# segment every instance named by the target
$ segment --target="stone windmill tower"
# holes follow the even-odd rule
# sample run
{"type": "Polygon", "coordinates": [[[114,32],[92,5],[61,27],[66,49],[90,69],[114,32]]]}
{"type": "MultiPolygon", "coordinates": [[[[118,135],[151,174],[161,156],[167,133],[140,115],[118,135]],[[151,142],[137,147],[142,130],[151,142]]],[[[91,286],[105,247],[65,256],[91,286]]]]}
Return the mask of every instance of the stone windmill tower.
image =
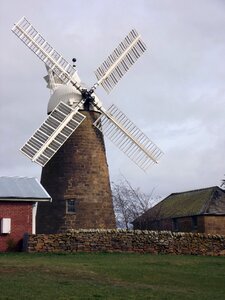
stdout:
{"type": "MultiPolygon", "coordinates": [[[[81,106],[79,110],[85,117],[83,121],[46,165],[42,169],[41,183],[49,192],[53,200],[51,205],[39,205],[37,216],[37,230],[42,233],[59,232],[73,228],[115,228],[115,218],[113,208],[109,177],[103,134],[96,127],[91,124],[99,118],[100,114],[99,110],[90,104],[89,107],[81,106]]],[[[71,101],[78,104],[81,100],[81,94],[76,92],[72,86],[64,85],[52,74],[51,70],[47,70],[49,74],[46,78],[48,85],[53,91],[48,104],[48,115],[61,102],[67,103],[71,101]]]]}
{"type": "Polygon", "coordinates": [[[144,52],[146,48],[137,32],[133,29],[96,71],[97,82],[89,89],[83,85],[74,67],[69,64],[41,35],[24,16],[11,29],[46,65],[48,72],[46,79],[49,87],[53,92],[48,105],[48,118],[20,150],[33,161],[43,166],[41,181],[53,200],[52,204],[39,206],[37,216],[38,232],[45,233],[53,233],[62,232],[69,229],[88,228],[115,228],[115,222],[103,136],[104,134],[141,168],[145,171],[152,163],[156,163],[162,154],[161,150],[114,105],[107,110],[103,107],[94,90],[100,85],[109,93],[122,77],[144,52]]]}

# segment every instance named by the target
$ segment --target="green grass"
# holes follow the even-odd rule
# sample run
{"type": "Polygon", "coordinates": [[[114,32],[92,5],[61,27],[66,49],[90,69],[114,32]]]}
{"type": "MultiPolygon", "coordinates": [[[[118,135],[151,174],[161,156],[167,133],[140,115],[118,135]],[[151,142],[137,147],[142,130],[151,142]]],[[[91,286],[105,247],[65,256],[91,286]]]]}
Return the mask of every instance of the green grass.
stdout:
{"type": "Polygon", "coordinates": [[[176,256],[168,255],[132,254],[112,254],[108,253],[90,254],[81,253],[77,254],[41,254],[10,253],[6,254],[0,254],[0,299],[70,299],[170,299],[194,299],[198,300],[203,299],[211,299],[215,300],[220,299],[225,299],[225,257],[176,256]]]}

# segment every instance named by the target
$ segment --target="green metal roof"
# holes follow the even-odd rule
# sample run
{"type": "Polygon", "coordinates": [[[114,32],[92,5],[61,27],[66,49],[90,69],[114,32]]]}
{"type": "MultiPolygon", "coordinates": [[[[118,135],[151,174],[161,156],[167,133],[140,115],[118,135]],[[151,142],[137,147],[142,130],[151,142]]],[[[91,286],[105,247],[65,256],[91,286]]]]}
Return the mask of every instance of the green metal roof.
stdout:
{"type": "Polygon", "coordinates": [[[225,214],[225,191],[216,186],[212,187],[190,191],[178,193],[173,193],[160,202],[145,213],[136,219],[134,222],[139,221],[143,218],[153,218],[156,220],[163,219],[180,217],[197,215],[214,214],[225,214]]]}

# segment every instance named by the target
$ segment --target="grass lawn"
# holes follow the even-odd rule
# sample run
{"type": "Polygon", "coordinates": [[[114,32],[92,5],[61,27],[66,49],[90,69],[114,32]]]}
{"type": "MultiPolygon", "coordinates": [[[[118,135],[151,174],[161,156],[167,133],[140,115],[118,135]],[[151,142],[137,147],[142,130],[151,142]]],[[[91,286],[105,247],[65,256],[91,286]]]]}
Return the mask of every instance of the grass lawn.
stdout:
{"type": "Polygon", "coordinates": [[[176,256],[168,255],[133,254],[112,254],[108,253],[90,254],[81,253],[75,254],[37,254],[15,253],[9,253],[5,254],[0,254],[0,299],[100,299],[174,299],[194,299],[198,300],[203,299],[218,299],[225,300],[225,257],[176,256]]]}

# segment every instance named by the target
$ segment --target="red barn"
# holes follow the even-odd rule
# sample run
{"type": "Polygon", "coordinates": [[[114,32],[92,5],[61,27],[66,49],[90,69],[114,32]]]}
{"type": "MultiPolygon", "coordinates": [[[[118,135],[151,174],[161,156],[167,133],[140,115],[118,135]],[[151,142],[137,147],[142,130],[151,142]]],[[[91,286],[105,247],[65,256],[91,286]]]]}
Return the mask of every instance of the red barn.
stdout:
{"type": "Polygon", "coordinates": [[[38,202],[51,201],[51,198],[41,185],[35,178],[19,177],[0,177],[0,251],[19,250],[22,248],[22,240],[25,233],[31,233],[35,234],[36,230],[36,214],[38,202]]]}

